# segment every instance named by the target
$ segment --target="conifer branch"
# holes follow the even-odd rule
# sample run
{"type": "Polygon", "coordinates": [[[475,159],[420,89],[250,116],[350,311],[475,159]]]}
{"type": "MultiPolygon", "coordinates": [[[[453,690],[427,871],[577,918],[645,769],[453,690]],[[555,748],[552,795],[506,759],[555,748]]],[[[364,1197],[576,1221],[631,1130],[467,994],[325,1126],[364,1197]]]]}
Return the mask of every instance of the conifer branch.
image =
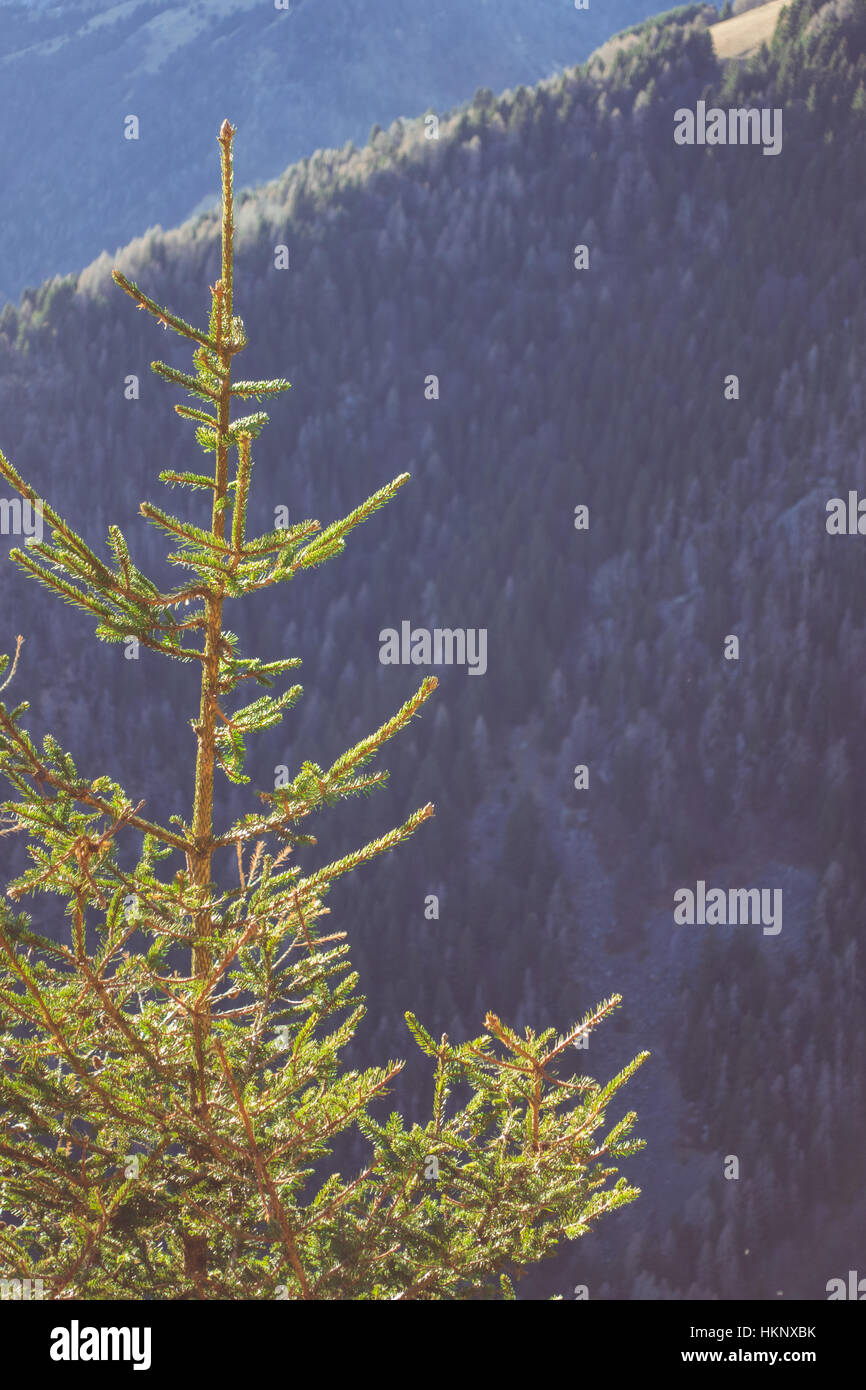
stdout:
{"type": "MultiPolygon", "coordinates": [[[[110,1093],[97,1081],[82,1059],[78,1057],[67,1042],[61,1023],[50,1012],[31,971],[13,950],[4,928],[0,924],[0,950],[8,961],[11,968],[25,986],[35,1005],[35,1011],[24,1009],[18,997],[3,991],[0,998],[5,1006],[23,1020],[33,1024],[38,1017],[47,1029],[60,1053],[84,1085],[96,1095],[107,1112],[127,1122],[135,1122],[136,1113],[126,1111],[116,1104],[110,1093]]],[[[138,1113],[144,1115],[148,1113],[148,1107],[143,1104],[138,1107],[138,1113]]],[[[150,1111],[151,1119],[159,1113],[150,1111]]]]}
{"type": "Polygon", "coordinates": [[[298,1279],[304,1300],[310,1297],[309,1286],[298,1253],[285,1211],[265,1166],[260,1149],[257,1143],[250,1118],[221,1045],[217,1038],[214,1045],[243,1122],[247,1134],[250,1154],[254,1161],[265,1216],[277,1221],[293,1269],[298,1279]]]}
{"type": "Polygon", "coordinates": [[[194,377],[156,359],[150,364],[153,371],[172,384],[182,386],[192,394],[209,401],[218,402],[220,398],[220,391],[207,385],[201,377],[194,377]]]}
{"type": "MultiPolygon", "coordinates": [[[[89,806],[104,814],[115,817],[119,814],[113,804],[95,792],[92,785],[74,782],[53,772],[47,764],[37,756],[30,742],[17,728],[0,701],[0,728],[15,750],[27,775],[39,785],[44,782],[62,794],[70,797],[80,804],[89,806]]],[[[157,824],[137,815],[130,807],[130,813],[125,815],[125,823],[179,850],[186,851],[190,848],[189,842],[157,824]]]]}
{"type": "Polygon", "coordinates": [[[228,556],[232,553],[230,548],[201,529],[172,516],[150,503],[142,502],[139,508],[141,514],[166,531],[198,546],[214,551],[218,554],[228,556]]]}
{"type": "Polygon", "coordinates": [[[409,816],[403,825],[395,828],[360,849],[326,866],[297,884],[297,901],[304,901],[338,878],[394,847],[409,837],[419,825],[434,814],[433,804],[428,804],[409,816]]]}
{"type": "MultiPolygon", "coordinates": [[[[391,500],[397,490],[409,480],[410,474],[404,473],[379,490],[341,521],[333,523],[322,532],[309,546],[305,547],[292,563],[291,568],[292,573],[299,569],[312,567],[340,552],[344,546],[344,535],[366,520],[377,510],[391,500]]],[[[274,576],[281,575],[279,566],[274,576]]]]}
{"type": "Polygon", "coordinates": [[[213,479],[203,475],[190,472],[177,472],[165,470],[158,475],[160,480],[169,484],[174,484],[212,491],[215,485],[213,479]]]}
{"type": "Polygon", "coordinates": [[[175,404],[174,409],[177,414],[184,418],[187,418],[204,424],[216,432],[218,428],[218,421],[216,417],[208,414],[198,409],[180,404],[175,404]]]}
{"type": "Polygon", "coordinates": [[[165,327],[170,327],[183,336],[193,340],[212,351],[216,346],[212,339],[149,297],[132,281],[115,268],[112,272],[112,278],[137,304],[140,309],[147,309],[165,327]]]}
{"type": "MultiPolygon", "coordinates": [[[[221,233],[223,309],[224,322],[230,329],[233,315],[233,295],[234,181],[232,142],[236,130],[226,118],[222,124],[218,138],[221,159],[222,207],[222,220],[221,233]]],[[[222,361],[223,368],[227,369],[227,363],[222,361]]]]}
{"type": "Polygon", "coordinates": [[[284,379],[276,379],[267,381],[239,381],[232,388],[232,396],[244,399],[253,398],[259,399],[280,394],[291,388],[291,383],[284,379]]]}
{"type": "MultiPolygon", "coordinates": [[[[24,640],[23,636],[18,635],[16,639],[16,647],[11,669],[6,679],[0,687],[0,694],[10,684],[14,677],[16,671],[21,648],[24,640]]],[[[0,675],[8,662],[8,657],[3,657],[3,663],[0,667],[0,675]]]]}

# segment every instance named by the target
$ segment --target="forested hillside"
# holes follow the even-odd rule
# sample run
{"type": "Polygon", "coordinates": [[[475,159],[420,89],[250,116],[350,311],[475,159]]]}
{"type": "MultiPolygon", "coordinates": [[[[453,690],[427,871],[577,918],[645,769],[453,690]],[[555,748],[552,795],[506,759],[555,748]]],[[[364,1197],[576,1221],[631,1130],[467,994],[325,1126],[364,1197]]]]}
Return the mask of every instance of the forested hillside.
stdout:
{"type": "MultiPolygon", "coordinates": [[[[827,1280],[862,1265],[864,1242],[864,781],[866,756],[866,540],[827,533],[827,500],[866,490],[866,290],[861,272],[866,200],[866,0],[791,0],[770,46],[745,64],[718,65],[700,4],[644,27],[593,63],[500,96],[482,90],[426,140],[422,120],[397,122],[362,149],[320,152],[241,201],[235,302],[249,332],[244,375],[285,375],[294,383],[256,447],[258,530],[271,529],[277,506],[327,524],[405,468],[413,479],[328,568],[261,600],[242,649],[266,658],[301,655],[305,697],[283,725],[252,748],[256,788],[271,790],[278,766],[325,761],[383,721],[417,687],[419,671],[379,663],[380,630],[401,625],[487,629],[487,674],[446,666],[427,712],[391,751],[389,791],[328,819],[310,862],[325,862],[432,799],[438,814],[406,847],[329,900],[368,997],[364,1060],[413,1054],[401,1015],[412,1007],[433,1035],[474,1036],[488,1008],[520,1026],[563,1026],[616,987],[626,1006],[582,1061],[596,1077],[648,1046],[654,1055],[629,1088],[649,1148],[626,1168],[644,1193],[627,1213],[519,1285],[527,1298],[589,1285],[590,1298],[824,1299],[827,1280]],[[785,146],[775,159],[755,148],[674,144],[674,111],[698,102],[783,109],[785,146]],[[696,882],[784,889],[784,929],[674,925],[673,892],[696,882]],[[740,637],[739,661],[722,656],[728,635],[740,637]],[[739,1180],[724,1179],[727,1155],[740,1158],[739,1180]],[[588,789],[574,789],[576,766],[589,768],[588,789]],[[589,507],[589,529],[575,529],[578,505],[589,507]],[[739,376],[739,399],[725,399],[729,375],[739,376]]],[[[172,391],[147,371],[154,356],[188,364],[111,284],[107,255],[79,275],[48,283],[0,313],[0,444],[18,469],[96,546],[117,521],[141,566],[175,581],[137,510],[140,498],[165,502],[157,469],[197,467],[172,391]]],[[[88,775],[108,772],[164,813],[189,811],[197,674],[95,644],[88,620],[27,583],[4,561],[0,651],[26,634],[15,695],[32,700],[31,733],[54,732],[88,775]]],[[[172,232],[149,231],[115,261],[153,296],[190,318],[201,317],[218,270],[218,223],[206,214],[172,232]]],[[[413,1059],[394,1092],[393,1106],[420,1118],[428,1109],[427,1067],[413,1059]]],[[[239,181],[245,182],[245,130],[236,138],[239,181]]],[[[33,921],[51,930],[50,904],[38,901],[33,921]]],[[[217,816],[245,795],[230,787],[217,816]]]]}
{"type": "Polygon", "coordinates": [[[105,249],[112,251],[151,225],[173,226],[216,195],[212,134],[224,117],[222,92],[232,90],[233,121],[244,130],[247,184],[273,178],[291,161],[310,156],[317,148],[365,143],[372,125],[426,110],[443,111],[469,98],[481,84],[498,89],[540,79],[586,58],[605,38],[658,9],[657,0],[595,0],[583,11],[567,0],[441,0],[434,4],[389,0],[66,0],[33,5],[32,0],[0,0],[0,125],[15,138],[0,145],[0,304],[51,275],[75,270],[105,249]]]}

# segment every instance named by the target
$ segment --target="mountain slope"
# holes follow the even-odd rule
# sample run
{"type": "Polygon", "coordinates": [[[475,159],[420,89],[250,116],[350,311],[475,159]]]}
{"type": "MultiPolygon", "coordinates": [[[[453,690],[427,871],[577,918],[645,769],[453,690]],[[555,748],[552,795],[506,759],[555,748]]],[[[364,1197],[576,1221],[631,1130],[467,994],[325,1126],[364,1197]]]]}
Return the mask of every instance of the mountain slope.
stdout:
{"type": "MultiPolygon", "coordinates": [[[[649,24],[619,56],[498,97],[483,93],[428,142],[417,119],[379,134],[365,150],[321,153],[241,201],[236,301],[250,335],[244,375],[285,373],[295,385],[257,444],[254,528],[270,529],[278,505],[327,524],[405,468],[413,480],[335,565],[242,613],[242,650],[305,659],[305,695],[292,719],[253,746],[253,787],[271,789],[277,767],[327,759],[383,721],[415,688],[421,672],[379,663],[380,631],[401,625],[486,628],[489,666],[483,679],[443,666],[435,703],[391,753],[389,793],[322,824],[312,863],[326,862],[431,799],[438,808],[427,834],[330,901],[369,999],[362,1060],[411,1054],[401,1017],[411,1007],[434,1035],[476,1036],[488,1008],[520,1026],[566,1025],[615,988],[626,996],[623,1013],[576,1063],[602,1077],[646,1045],[654,1054],[628,1096],[650,1145],[628,1168],[644,1194],[632,1209],[519,1288],[561,1294],[588,1282],[592,1298],[824,1298],[827,1280],[859,1265],[863,1243],[866,843],[866,558],[861,537],[827,534],[827,500],[866,490],[866,294],[861,263],[866,215],[866,3],[794,0],[764,55],[722,69],[699,23],[649,24]],[[704,98],[723,106],[779,105],[785,118],[783,151],[674,144],[674,111],[704,98]],[[674,892],[698,884],[782,890],[784,929],[675,925],[674,892]],[[273,247],[290,247],[291,270],[275,269],[273,247]],[[574,529],[577,505],[589,506],[589,531],[574,529]],[[589,269],[575,269],[574,246],[590,248],[589,269]],[[724,659],[729,634],[740,638],[739,660],[724,659]],[[741,1160],[738,1182],[723,1175],[730,1154],[741,1160]],[[575,766],[588,766],[589,789],[575,789],[575,766]],[[424,918],[427,895],[438,895],[439,919],[424,918]],[[428,375],[439,376],[439,400],[425,397],[428,375]]],[[[160,577],[160,547],[137,515],[141,497],[185,507],[153,481],[157,468],[194,468],[197,449],[147,364],[175,346],[113,287],[105,256],[77,277],[49,283],[0,313],[0,445],[95,548],[117,521],[137,562],[160,577]],[[127,374],[141,378],[141,400],[124,398],[127,374]]],[[[14,695],[30,699],[33,737],[51,729],[89,776],[109,771],[155,811],[188,813],[195,674],[94,644],[89,623],[3,566],[0,651],[27,635],[14,695]]],[[[123,250],[120,267],[180,313],[199,321],[218,267],[218,222],[207,214],[170,233],[150,232],[123,250]]],[[[392,1103],[422,1119],[430,1097],[427,1068],[411,1059],[392,1103]]],[[[37,926],[65,930],[40,898],[37,926]]],[[[237,131],[238,178],[247,182],[243,130],[237,131]]]]}
{"type": "Polygon", "coordinates": [[[112,250],[151,224],[176,224],[216,191],[210,133],[227,113],[246,133],[248,182],[262,182],[318,148],[365,142],[372,125],[429,109],[441,112],[470,97],[480,85],[495,89],[537,80],[584,57],[611,32],[653,12],[658,0],[604,0],[581,12],[559,0],[440,0],[433,5],[393,0],[292,0],[291,11],[277,10],[269,0],[215,0],[169,3],[164,0],[74,0],[40,8],[16,3],[0,7],[0,125],[17,136],[0,147],[0,302],[53,274],[70,272],[106,248],[112,250]],[[125,139],[123,122],[129,114],[139,117],[139,139],[125,139]]]}

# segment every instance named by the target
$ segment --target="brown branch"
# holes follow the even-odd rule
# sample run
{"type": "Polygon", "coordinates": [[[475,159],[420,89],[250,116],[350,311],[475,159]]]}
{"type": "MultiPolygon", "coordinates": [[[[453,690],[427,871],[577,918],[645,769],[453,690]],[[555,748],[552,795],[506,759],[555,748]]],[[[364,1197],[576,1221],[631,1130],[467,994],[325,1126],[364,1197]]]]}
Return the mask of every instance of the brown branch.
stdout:
{"type": "Polygon", "coordinates": [[[251,1121],[219,1040],[215,1038],[214,1045],[244,1124],[249,1142],[249,1151],[255,1165],[259,1189],[265,1213],[279,1225],[290,1262],[300,1284],[304,1299],[310,1296],[309,1287],[294,1241],[284,1209],[265,1166],[255,1136],[251,1121]]]}

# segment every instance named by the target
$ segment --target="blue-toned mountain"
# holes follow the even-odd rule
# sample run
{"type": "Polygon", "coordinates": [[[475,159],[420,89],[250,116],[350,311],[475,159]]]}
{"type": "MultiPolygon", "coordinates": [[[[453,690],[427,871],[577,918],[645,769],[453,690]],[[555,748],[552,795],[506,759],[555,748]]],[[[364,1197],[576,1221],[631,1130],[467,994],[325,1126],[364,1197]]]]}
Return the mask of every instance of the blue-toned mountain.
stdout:
{"type": "Polygon", "coordinates": [[[397,116],[447,110],[483,86],[496,90],[538,80],[583,59],[610,34],[657,11],[659,0],[590,0],[589,10],[576,10],[569,0],[297,0],[194,0],[180,4],[157,0],[68,0],[63,3],[0,4],[0,258],[0,300],[17,297],[24,286],[74,269],[155,224],[174,225],[216,193],[210,133],[226,115],[225,91],[231,90],[231,118],[244,132],[248,182],[274,178],[289,164],[321,148],[364,143],[374,123],[387,127],[397,116]],[[138,118],[137,139],[129,139],[128,115],[138,118]]]}

